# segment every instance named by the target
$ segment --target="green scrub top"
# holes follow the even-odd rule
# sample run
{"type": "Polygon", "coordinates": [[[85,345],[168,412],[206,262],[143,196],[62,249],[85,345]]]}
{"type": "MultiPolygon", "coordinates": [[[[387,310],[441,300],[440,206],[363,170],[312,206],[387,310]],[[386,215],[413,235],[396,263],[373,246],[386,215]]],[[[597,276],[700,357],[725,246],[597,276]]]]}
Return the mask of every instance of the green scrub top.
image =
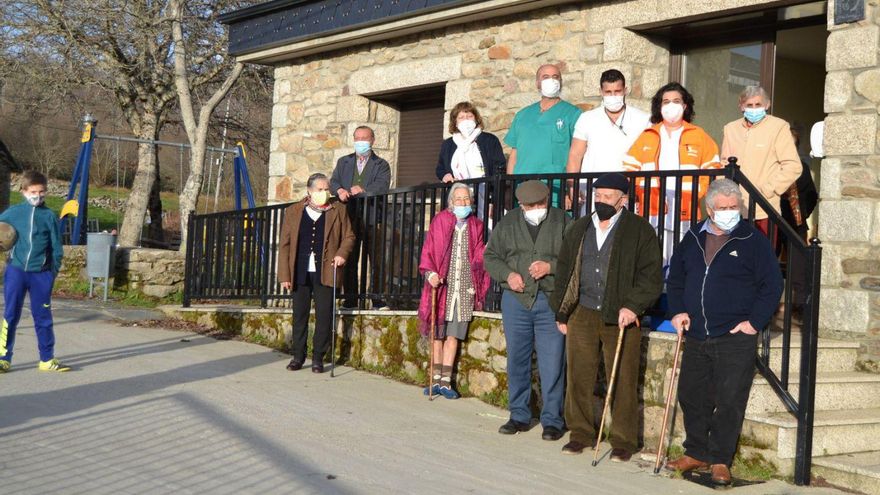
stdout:
{"type": "Polygon", "coordinates": [[[565,172],[572,137],[576,121],[582,112],[579,108],[565,101],[560,101],[545,112],[541,112],[540,101],[522,109],[516,114],[504,141],[508,145],[516,149],[516,162],[514,168],[514,174],[561,173],[565,172]]]}

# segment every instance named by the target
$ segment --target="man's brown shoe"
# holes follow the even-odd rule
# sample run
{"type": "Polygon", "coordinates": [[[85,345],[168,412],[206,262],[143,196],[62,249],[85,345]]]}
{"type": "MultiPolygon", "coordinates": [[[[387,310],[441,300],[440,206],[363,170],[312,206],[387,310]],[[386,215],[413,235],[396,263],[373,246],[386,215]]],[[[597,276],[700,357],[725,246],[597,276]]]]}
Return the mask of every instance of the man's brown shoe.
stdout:
{"type": "Polygon", "coordinates": [[[699,460],[684,454],[683,456],[673,461],[667,462],[665,469],[672,471],[679,471],[683,473],[689,471],[708,468],[709,467],[708,463],[699,460]]]}
{"type": "Polygon", "coordinates": [[[564,445],[562,449],[562,454],[573,455],[581,454],[585,448],[586,449],[589,446],[579,441],[573,440],[564,445]]]}
{"type": "Polygon", "coordinates": [[[614,462],[627,462],[632,458],[632,453],[625,449],[619,448],[613,448],[611,453],[610,460],[614,462]]]}
{"type": "Polygon", "coordinates": [[[714,484],[721,486],[726,486],[731,484],[731,475],[728,467],[724,464],[713,464],[711,467],[711,479],[714,484]]]}

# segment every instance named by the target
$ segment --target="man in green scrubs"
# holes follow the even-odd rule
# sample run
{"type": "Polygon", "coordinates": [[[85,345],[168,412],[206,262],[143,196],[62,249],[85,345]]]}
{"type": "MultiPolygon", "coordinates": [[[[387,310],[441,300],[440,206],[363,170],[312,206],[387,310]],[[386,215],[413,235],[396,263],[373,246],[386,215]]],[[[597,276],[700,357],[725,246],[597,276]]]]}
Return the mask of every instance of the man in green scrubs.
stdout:
{"type": "MultiPolygon", "coordinates": [[[[504,140],[506,144],[512,148],[507,165],[507,174],[538,174],[565,173],[568,155],[575,124],[581,113],[580,109],[574,105],[561,99],[562,76],[558,66],[546,64],[540,67],[536,74],[536,87],[541,93],[541,100],[522,109],[516,115],[504,140]]],[[[553,185],[553,206],[562,206],[558,204],[561,181],[556,180],[553,185]]]]}

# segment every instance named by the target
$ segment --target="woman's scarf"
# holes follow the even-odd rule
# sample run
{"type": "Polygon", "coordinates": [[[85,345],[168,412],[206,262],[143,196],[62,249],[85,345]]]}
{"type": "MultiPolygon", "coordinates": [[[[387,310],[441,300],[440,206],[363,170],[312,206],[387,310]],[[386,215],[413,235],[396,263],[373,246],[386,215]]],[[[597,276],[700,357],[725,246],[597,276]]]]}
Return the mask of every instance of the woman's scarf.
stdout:
{"type": "Polygon", "coordinates": [[[451,166],[453,177],[457,180],[485,177],[485,171],[482,158],[476,142],[477,137],[481,134],[481,128],[475,128],[473,132],[469,136],[465,137],[459,132],[452,135],[453,142],[458,146],[452,157],[451,162],[451,166]]]}

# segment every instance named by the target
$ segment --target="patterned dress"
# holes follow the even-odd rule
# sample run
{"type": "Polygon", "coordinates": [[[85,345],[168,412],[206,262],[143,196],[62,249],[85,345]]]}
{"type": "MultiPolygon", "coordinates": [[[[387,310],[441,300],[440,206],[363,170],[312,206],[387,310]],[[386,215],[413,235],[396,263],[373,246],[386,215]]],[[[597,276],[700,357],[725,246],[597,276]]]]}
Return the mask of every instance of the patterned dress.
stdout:
{"type": "Polygon", "coordinates": [[[448,291],[446,301],[446,322],[468,322],[472,319],[474,303],[474,290],[470,263],[468,255],[469,237],[467,223],[462,222],[455,227],[453,237],[449,270],[447,276],[448,291]]]}

